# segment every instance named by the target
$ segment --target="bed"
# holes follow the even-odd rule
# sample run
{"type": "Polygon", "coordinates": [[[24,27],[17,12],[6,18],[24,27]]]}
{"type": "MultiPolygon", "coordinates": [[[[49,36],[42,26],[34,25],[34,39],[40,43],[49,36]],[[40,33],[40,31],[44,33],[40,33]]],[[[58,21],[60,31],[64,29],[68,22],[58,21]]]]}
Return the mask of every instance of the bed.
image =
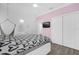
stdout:
{"type": "Polygon", "coordinates": [[[1,22],[0,28],[1,32],[0,39],[0,55],[43,55],[48,54],[51,50],[51,42],[50,38],[47,37],[40,34],[36,34],[26,33],[14,35],[16,25],[9,20],[5,20],[2,24],[1,22]]]}

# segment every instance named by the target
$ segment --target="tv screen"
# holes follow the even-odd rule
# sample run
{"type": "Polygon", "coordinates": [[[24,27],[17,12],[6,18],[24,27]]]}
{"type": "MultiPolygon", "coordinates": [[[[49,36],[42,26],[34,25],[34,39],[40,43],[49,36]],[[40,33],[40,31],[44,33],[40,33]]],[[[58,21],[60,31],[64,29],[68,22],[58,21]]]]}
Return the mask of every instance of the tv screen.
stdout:
{"type": "Polygon", "coordinates": [[[43,28],[50,28],[50,22],[43,22],[43,28]]]}

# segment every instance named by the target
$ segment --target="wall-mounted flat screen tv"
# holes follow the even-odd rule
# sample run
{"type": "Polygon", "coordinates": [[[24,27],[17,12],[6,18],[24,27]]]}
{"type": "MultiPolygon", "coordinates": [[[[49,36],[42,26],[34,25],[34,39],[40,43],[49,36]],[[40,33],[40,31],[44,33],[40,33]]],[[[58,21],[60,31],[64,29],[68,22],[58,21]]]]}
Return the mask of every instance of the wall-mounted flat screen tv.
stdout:
{"type": "Polygon", "coordinates": [[[50,22],[43,22],[42,26],[44,27],[42,28],[50,28],[50,22]]]}

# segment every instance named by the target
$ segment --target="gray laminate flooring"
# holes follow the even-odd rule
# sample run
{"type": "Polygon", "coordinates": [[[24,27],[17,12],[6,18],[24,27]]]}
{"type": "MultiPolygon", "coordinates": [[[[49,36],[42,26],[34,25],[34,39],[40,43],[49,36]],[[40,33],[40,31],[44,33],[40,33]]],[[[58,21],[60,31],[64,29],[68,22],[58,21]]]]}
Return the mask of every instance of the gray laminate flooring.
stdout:
{"type": "Polygon", "coordinates": [[[60,45],[53,43],[52,42],[51,48],[51,52],[48,53],[48,55],[79,55],[79,50],[74,49],[60,45]]]}

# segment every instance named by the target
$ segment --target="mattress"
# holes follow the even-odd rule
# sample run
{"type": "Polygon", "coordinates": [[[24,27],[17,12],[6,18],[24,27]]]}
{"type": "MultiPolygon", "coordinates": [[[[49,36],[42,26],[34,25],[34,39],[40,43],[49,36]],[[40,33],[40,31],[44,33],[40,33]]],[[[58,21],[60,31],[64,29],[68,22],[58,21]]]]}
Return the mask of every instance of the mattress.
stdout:
{"type": "MultiPolygon", "coordinates": [[[[15,37],[11,38],[11,41],[9,42],[9,41],[0,41],[0,55],[27,55],[32,52],[38,49],[40,50],[40,47],[41,49],[45,46],[49,46],[49,44],[51,44],[50,38],[47,37],[45,36],[42,36],[42,35],[37,35],[37,34],[22,34],[22,35],[16,35],[15,37]],[[47,44],[47,45],[46,44],[47,44]],[[42,47],[42,48],[41,48],[42,47]]],[[[43,51],[40,51],[43,52],[43,51]]],[[[50,48],[49,48],[50,49],[50,48]]],[[[38,55],[38,54],[37,55],[38,55]]]]}

